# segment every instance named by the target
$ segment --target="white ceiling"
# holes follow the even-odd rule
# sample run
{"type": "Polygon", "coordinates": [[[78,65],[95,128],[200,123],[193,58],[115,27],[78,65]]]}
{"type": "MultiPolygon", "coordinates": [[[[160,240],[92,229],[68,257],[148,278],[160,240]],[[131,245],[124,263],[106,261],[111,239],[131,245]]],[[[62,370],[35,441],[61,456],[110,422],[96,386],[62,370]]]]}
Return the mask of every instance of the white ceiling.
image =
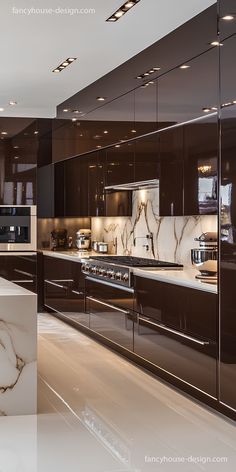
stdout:
{"type": "Polygon", "coordinates": [[[0,106],[5,108],[4,112],[0,112],[0,116],[55,117],[57,105],[155,42],[203,10],[215,3],[215,0],[142,0],[122,18],[115,23],[104,22],[113,12],[121,6],[124,0],[64,0],[60,2],[56,0],[21,0],[14,2],[1,0],[0,5],[1,24],[0,35],[1,66],[0,73],[0,106]],[[38,9],[49,8],[56,9],[59,5],[63,8],[77,9],[86,8],[95,8],[95,14],[61,14],[57,13],[47,14],[13,14],[12,8],[32,8],[38,9]],[[68,57],[78,57],[77,61],[59,74],[53,74],[51,71],[68,57]],[[19,104],[13,107],[8,105],[9,100],[16,100],[19,104]]]}

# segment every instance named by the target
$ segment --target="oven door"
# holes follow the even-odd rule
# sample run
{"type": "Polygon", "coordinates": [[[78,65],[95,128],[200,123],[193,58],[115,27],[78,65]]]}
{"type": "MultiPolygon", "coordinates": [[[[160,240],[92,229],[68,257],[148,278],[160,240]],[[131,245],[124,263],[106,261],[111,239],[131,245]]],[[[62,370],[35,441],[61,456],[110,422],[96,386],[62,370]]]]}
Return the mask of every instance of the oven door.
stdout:
{"type": "Polygon", "coordinates": [[[36,251],[36,229],[37,223],[36,210],[36,206],[0,206],[0,251],[36,251]]]}
{"type": "Polygon", "coordinates": [[[90,322],[90,329],[101,335],[111,341],[128,350],[133,351],[133,338],[134,316],[133,312],[134,292],[133,290],[125,287],[117,286],[111,283],[95,280],[87,276],[86,281],[86,310],[89,314],[90,322]]]}

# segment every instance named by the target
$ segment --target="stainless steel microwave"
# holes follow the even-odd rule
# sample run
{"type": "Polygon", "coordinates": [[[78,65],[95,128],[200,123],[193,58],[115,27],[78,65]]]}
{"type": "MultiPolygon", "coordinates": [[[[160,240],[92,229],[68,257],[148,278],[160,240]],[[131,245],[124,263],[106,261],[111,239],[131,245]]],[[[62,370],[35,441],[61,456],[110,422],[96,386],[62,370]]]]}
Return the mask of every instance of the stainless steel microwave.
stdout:
{"type": "Polygon", "coordinates": [[[37,239],[36,235],[37,229],[37,223],[36,206],[14,206],[2,205],[0,208],[0,251],[36,251],[37,247],[37,239]]]}

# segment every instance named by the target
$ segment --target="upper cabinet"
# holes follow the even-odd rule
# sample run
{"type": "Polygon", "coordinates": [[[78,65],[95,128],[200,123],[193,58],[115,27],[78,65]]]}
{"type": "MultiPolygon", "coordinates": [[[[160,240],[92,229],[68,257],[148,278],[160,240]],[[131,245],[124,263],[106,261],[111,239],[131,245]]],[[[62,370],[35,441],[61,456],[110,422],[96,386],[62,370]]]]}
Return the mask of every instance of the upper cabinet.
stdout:
{"type": "Polygon", "coordinates": [[[133,182],[135,177],[134,167],[135,161],[135,146],[134,142],[128,142],[130,143],[119,144],[111,148],[107,149],[106,177],[106,186],[110,186],[133,182]]]}
{"type": "Polygon", "coordinates": [[[84,217],[88,216],[88,177],[87,156],[81,156],[81,157],[70,159],[65,162],[65,217],[84,217]]]}
{"type": "Polygon", "coordinates": [[[105,191],[106,169],[106,151],[99,151],[94,153],[87,157],[88,179],[88,216],[105,216],[105,191]]]}
{"type": "Polygon", "coordinates": [[[159,133],[160,145],[160,216],[179,216],[183,215],[183,172],[183,127],[177,127],[172,129],[166,130],[159,133]]]}
{"type": "Polygon", "coordinates": [[[218,183],[218,121],[217,116],[210,116],[199,121],[189,124],[184,127],[184,215],[217,214],[218,210],[218,193],[217,189],[218,183]]]}
{"type": "Polygon", "coordinates": [[[64,166],[64,162],[59,162],[54,165],[51,164],[39,167],[37,171],[37,212],[38,218],[46,218],[63,217],[65,214],[65,197],[64,166]]]}
{"type": "Polygon", "coordinates": [[[38,147],[37,124],[36,120],[21,118],[0,118],[1,143],[0,144],[0,172],[1,176],[0,183],[0,205],[31,205],[36,204],[36,175],[38,147]]]}
{"type": "Polygon", "coordinates": [[[191,120],[198,117],[204,116],[207,110],[213,111],[217,107],[218,99],[218,66],[219,62],[218,57],[220,48],[208,46],[212,48],[211,49],[194,59],[185,63],[161,76],[158,80],[158,127],[163,128],[175,124],[191,120]]]}
{"type": "Polygon", "coordinates": [[[151,134],[151,135],[138,139],[135,143],[135,181],[137,182],[147,180],[159,179],[160,175],[159,145],[159,138],[158,134],[151,134]]]}

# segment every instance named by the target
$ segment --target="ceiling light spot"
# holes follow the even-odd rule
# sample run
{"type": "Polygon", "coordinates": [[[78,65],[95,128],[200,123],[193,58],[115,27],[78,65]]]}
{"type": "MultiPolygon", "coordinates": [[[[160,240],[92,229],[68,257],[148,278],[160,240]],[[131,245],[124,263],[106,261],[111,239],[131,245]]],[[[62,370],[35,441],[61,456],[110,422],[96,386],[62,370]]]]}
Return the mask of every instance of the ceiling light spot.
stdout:
{"type": "Polygon", "coordinates": [[[4,108],[2,107],[0,107],[0,112],[3,112],[4,110],[4,108]]]}
{"type": "Polygon", "coordinates": [[[59,73],[61,71],[59,69],[55,69],[51,72],[55,73],[59,73]]]}
{"type": "Polygon", "coordinates": [[[106,130],[105,129],[103,133],[105,134],[108,134],[108,131],[106,130]]]}
{"type": "Polygon", "coordinates": [[[67,67],[78,58],[74,58],[70,57],[72,58],[68,58],[65,60],[59,65],[54,69],[52,71],[53,73],[57,73],[60,72],[67,67]]]}
{"type": "Polygon", "coordinates": [[[77,118],[72,118],[72,122],[76,122],[77,120],[77,118]]]}
{"type": "Polygon", "coordinates": [[[9,104],[10,106],[14,106],[17,105],[17,101],[11,100],[10,99],[9,104]]]}
{"type": "Polygon", "coordinates": [[[179,67],[181,69],[186,69],[190,68],[190,65],[184,64],[179,67]]]}
{"type": "Polygon", "coordinates": [[[66,61],[61,64],[65,67],[69,65],[69,62],[66,61]]]}
{"type": "Polygon", "coordinates": [[[212,110],[208,107],[204,107],[203,109],[202,107],[202,111],[206,113],[210,112],[212,110]]]}
{"type": "Polygon", "coordinates": [[[69,109],[63,109],[63,112],[67,113],[68,111],[69,113],[69,109]]]}
{"type": "Polygon", "coordinates": [[[131,130],[132,133],[136,133],[137,131],[134,129],[131,130]]]}
{"type": "Polygon", "coordinates": [[[14,156],[14,159],[19,159],[19,156],[14,156]]]}
{"type": "Polygon", "coordinates": [[[1,135],[6,135],[9,134],[5,131],[3,131],[2,130],[1,135]]]}
{"type": "Polygon", "coordinates": [[[104,97],[101,96],[96,98],[98,101],[105,101],[106,99],[106,97],[104,97]]]}
{"type": "Polygon", "coordinates": [[[210,44],[210,45],[215,46],[223,46],[223,43],[221,43],[218,41],[212,41],[210,44]]]}
{"type": "Polygon", "coordinates": [[[35,136],[36,135],[40,132],[36,130],[37,131],[34,131],[35,136]]]}
{"type": "Polygon", "coordinates": [[[119,18],[124,15],[124,11],[120,10],[118,11],[113,15],[117,18],[119,18]]]}
{"type": "Polygon", "coordinates": [[[235,19],[235,16],[233,15],[226,15],[221,18],[222,19],[227,21],[231,21],[235,19]]]}
{"type": "Polygon", "coordinates": [[[107,19],[106,21],[110,22],[114,22],[121,18],[126,13],[140,1],[141,0],[139,0],[126,1],[126,2],[108,18],[107,19]]]}

